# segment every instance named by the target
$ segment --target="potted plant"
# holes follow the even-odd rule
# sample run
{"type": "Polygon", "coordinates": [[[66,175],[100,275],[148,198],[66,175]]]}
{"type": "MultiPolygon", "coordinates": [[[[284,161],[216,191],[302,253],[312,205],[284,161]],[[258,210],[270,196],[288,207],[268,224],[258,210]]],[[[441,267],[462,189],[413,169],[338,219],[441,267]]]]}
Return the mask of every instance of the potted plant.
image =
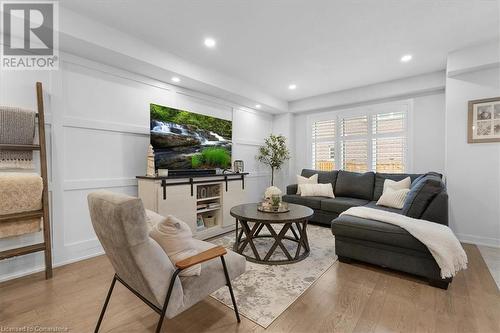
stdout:
{"type": "Polygon", "coordinates": [[[290,159],[290,153],[286,145],[286,138],[281,135],[275,135],[271,134],[268,138],[265,139],[265,145],[260,147],[259,148],[259,153],[256,157],[258,161],[271,167],[271,186],[275,185],[274,184],[274,174],[275,170],[279,170],[285,162],[286,160],[290,159]]]}

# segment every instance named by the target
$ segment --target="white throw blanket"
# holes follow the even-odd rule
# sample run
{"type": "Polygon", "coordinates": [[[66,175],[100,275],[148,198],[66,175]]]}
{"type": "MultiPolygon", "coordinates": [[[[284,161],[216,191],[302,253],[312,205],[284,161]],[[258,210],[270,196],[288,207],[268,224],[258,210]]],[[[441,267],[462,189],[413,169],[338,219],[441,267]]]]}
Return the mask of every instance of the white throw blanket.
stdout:
{"type": "Polygon", "coordinates": [[[447,226],[441,224],[413,218],[399,214],[381,210],[365,207],[353,207],[340,214],[343,215],[349,215],[357,217],[376,220],[398,226],[404,229],[421,242],[427,247],[433,256],[441,270],[441,278],[446,278],[453,277],[459,270],[466,269],[468,260],[465,251],[451,229],[447,226]]]}

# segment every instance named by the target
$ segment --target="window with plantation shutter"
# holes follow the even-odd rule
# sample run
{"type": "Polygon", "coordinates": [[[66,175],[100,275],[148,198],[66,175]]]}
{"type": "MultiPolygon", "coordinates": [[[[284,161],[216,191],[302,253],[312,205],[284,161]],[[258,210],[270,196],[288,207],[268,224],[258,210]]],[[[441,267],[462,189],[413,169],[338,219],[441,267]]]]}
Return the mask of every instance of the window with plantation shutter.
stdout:
{"type": "Polygon", "coordinates": [[[312,128],[312,167],[317,170],[329,171],[335,169],[335,134],[336,136],[335,120],[327,120],[325,121],[320,121],[313,123],[312,128]]]}
{"type": "Polygon", "coordinates": [[[344,140],[341,145],[342,149],[343,170],[357,172],[364,172],[368,171],[368,144],[367,140],[344,140]]]}
{"type": "Polygon", "coordinates": [[[394,137],[392,138],[385,138],[373,139],[373,170],[377,172],[390,173],[403,173],[405,170],[405,137],[394,137]]]}
{"type": "Polygon", "coordinates": [[[326,170],[341,169],[349,171],[360,172],[372,171],[386,173],[399,173],[408,172],[408,129],[407,122],[409,103],[404,101],[402,102],[366,107],[366,112],[361,108],[352,112],[337,112],[328,120],[323,119],[312,123],[312,167],[318,170],[326,170]]]}
{"type": "Polygon", "coordinates": [[[351,136],[361,135],[366,136],[368,133],[368,116],[361,116],[359,117],[350,117],[342,119],[342,136],[346,137],[351,136]]]}
{"type": "Polygon", "coordinates": [[[342,132],[340,137],[341,147],[341,151],[342,169],[349,171],[360,172],[364,172],[368,170],[368,123],[369,117],[363,114],[362,116],[346,117],[341,118],[341,124],[342,132]]]}
{"type": "Polygon", "coordinates": [[[377,172],[392,173],[401,173],[405,172],[406,148],[406,112],[398,112],[380,113],[373,115],[372,127],[373,125],[372,133],[373,150],[372,157],[372,169],[377,172]]]}

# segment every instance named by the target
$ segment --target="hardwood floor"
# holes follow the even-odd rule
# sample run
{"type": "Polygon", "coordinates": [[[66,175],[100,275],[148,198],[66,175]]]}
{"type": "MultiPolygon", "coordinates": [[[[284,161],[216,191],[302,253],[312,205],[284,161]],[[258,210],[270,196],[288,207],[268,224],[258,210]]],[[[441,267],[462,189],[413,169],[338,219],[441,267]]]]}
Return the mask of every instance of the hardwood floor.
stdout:
{"type": "MultiPolygon", "coordinates": [[[[463,245],[469,257],[469,268],[456,276],[448,291],[433,288],[414,277],[362,264],[345,264],[337,262],[266,330],[243,317],[241,323],[237,324],[232,310],[212,299],[208,298],[172,320],[167,320],[162,329],[166,332],[366,332],[500,332],[500,293],[476,245],[463,245]]],[[[34,326],[49,327],[67,327],[69,332],[92,332],[113,275],[112,269],[106,257],[101,256],[55,269],[53,279],[46,281],[41,273],[0,284],[0,331],[6,327],[34,326]]],[[[153,332],[159,317],[124,287],[117,283],[101,328],[101,332],[153,332]]]]}

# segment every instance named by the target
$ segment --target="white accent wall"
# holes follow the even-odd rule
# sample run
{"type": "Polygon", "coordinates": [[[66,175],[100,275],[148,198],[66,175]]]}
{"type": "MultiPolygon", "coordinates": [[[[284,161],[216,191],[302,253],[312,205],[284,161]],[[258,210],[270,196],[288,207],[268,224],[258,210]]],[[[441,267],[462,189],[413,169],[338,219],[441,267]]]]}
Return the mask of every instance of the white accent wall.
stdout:
{"type": "MultiPolygon", "coordinates": [[[[0,104],[25,107],[35,109],[35,81],[42,81],[45,90],[47,130],[49,147],[51,212],[52,218],[53,262],[57,266],[101,254],[102,249],[92,229],[87,207],[87,194],[98,189],[104,189],[133,195],[137,195],[137,182],[134,176],[146,174],[146,153],[149,142],[149,104],[154,103],[227,119],[233,121],[233,159],[244,159],[246,171],[251,172],[245,183],[249,201],[258,201],[269,180],[269,172],[255,161],[258,146],[272,130],[273,116],[236,105],[230,102],[181,88],[112,67],[63,53],[60,71],[5,71],[0,73],[0,104]]],[[[0,281],[43,270],[43,253],[38,253],[0,261],[0,281]]],[[[41,233],[0,240],[0,250],[26,245],[42,239],[41,233]]]]}
{"type": "Polygon", "coordinates": [[[467,143],[467,127],[468,101],[487,98],[500,97],[500,47],[498,42],[493,42],[454,52],[448,56],[448,73],[446,83],[446,173],[448,181],[448,190],[450,198],[450,213],[451,227],[462,241],[491,246],[500,247],[500,143],[479,143],[471,144],[467,143]]]}

